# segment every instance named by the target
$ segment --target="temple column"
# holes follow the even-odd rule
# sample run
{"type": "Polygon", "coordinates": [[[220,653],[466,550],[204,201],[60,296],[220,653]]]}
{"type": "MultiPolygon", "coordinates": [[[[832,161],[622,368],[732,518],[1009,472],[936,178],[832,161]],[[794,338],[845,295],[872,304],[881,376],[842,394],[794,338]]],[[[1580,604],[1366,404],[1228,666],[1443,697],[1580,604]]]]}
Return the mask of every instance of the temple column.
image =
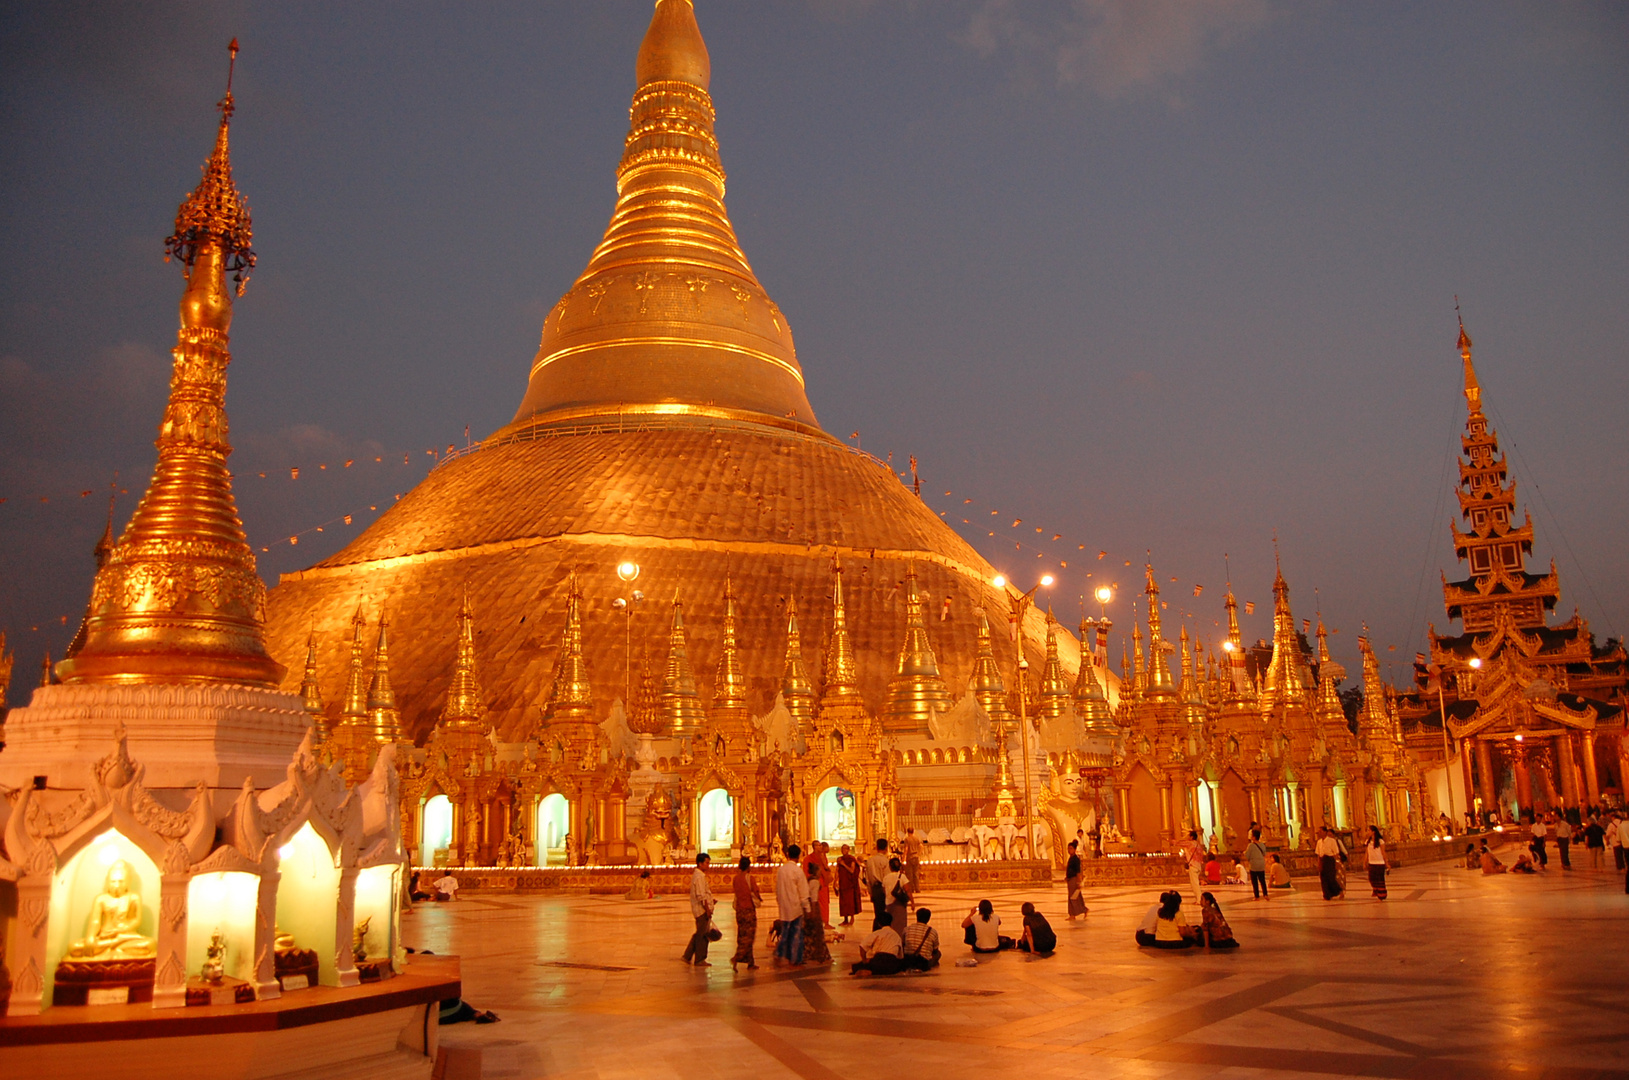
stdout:
{"type": "Polygon", "coordinates": [[[1564,807],[1575,809],[1579,806],[1578,789],[1578,782],[1574,749],[1574,736],[1569,732],[1557,737],[1554,741],[1554,754],[1556,759],[1562,787],[1562,799],[1564,807]]]}
{"type": "Polygon", "coordinates": [[[1161,815],[1161,829],[1160,834],[1161,848],[1167,850],[1171,848],[1173,835],[1172,822],[1172,804],[1173,782],[1168,782],[1158,787],[1161,815]]]}
{"type": "Polygon", "coordinates": [[[1312,772],[1308,784],[1303,788],[1307,793],[1308,810],[1306,818],[1307,828],[1315,830],[1321,826],[1333,824],[1325,820],[1323,809],[1326,778],[1322,768],[1312,772]]]}
{"type": "Polygon", "coordinates": [[[1511,752],[1512,764],[1515,776],[1517,799],[1517,818],[1519,822],[1525,818],[1531,818],[1533,811],[1533,796],[1530,771],[1525,746],[1516,743],[1511,752]]]}
{"type": "Polygon", "coordinates": [[[1620,734],[1617,738],[1618,774],[1620,790],[1620,798],[1629,796],[1629,734],[1620,734]]]}
{"type": "Polygon", "coordinates": [[[1498,810],[1491,743],[1487,740],[1478,738],[1475,743],[1477,771],[1479,775],[1477,791],[1482,803],[1481,812],[1485,815],[1498,810]]]}
{"type": "Polygon", "coordinates": [[[355,888],[358,870],[355,865],[341,868],[337,901],[334,952],[336,960],[336,985],[340,987],[353,987],[360,984],[360,976],[356,967],[353,948],[353,940],[355,925],[355,888]]]}
{"type": "Polygon", "coordinates": [[[1116,827],[1123,836],[1128,840],[1134,836],[1130,808],[1129,785],[1119,784],[1115,786],[1116,827]]]}
{"type": "Polygon", "coordinates": [[[1582,736],[1582,768],[1584,780],[1584,793],[1589,806],[1598,806],[1600,802],[1598,771],[1595,756],[1595,737],[1593,732],[1584,732],[1582,736]]]}
{"type": "Polygon", "coordinates": [[[153,1008],[177,1008],[186,1006],[187,939],[188,935],[187,903],[190,874],[185,870],[174,873],[164,872],[161,877],[160,906],[157,922],[157,958],[152,1002],[153,1008]]]}
{"type": "Polygon", "coordinates": [[[280,869],[262,870],[259,880],[253,954],[254,967],[249,980],[253,984],[256,1000],[278,999],[283,991],[275,973],[275,945],[277,896],[280,883],[280,869]]]}
{"type": "MultiPolygon", "coordinates": [[[[1474,805],[1471,800],[1476,799],[1476,792],[1470,748],[1466,741],[1462,739],[1459,746],[1459,755],[1461,763],[1463,776],[1463,790],[1466,805],[1462,808],[1473,819],[1477,816],[1473,813],[1474,805]]],[[[1460,824],[1456,823],[1456,830],[1460,824]]]]}
{"type": "Polygon", "coordinates": [[[1212,826],[1212,842],[1218,850],[1224,850],[1226,843],[1226,830],[1225,813],[1221,791],[1220,781],[1207,781],[1203,781],[1211,807],[1212,826]]]}

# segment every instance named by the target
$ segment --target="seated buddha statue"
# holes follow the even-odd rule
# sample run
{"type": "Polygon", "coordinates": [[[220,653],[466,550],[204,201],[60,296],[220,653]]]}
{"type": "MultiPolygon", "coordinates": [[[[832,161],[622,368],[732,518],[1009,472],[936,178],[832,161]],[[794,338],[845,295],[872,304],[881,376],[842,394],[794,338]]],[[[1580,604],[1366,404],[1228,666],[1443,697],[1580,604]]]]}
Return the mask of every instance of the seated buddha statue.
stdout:
{"type": "Polygon", "coordinates": [[[132,873],[128,864],[118,859],[109,868],[102,891],[93,902],[87,925],[87,936],[71,944],[65,958],[77,961],[101,961],[148,958],[156,956],[156,941],[139,933],[142,911],[141,898],[128,890],[132,873]]]}

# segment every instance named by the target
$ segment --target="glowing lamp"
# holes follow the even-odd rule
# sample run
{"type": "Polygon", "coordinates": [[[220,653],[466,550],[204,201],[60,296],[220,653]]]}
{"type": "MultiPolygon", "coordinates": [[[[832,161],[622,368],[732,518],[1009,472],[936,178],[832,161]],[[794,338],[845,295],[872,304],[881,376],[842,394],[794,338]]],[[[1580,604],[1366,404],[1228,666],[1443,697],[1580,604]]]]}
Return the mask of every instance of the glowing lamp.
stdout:
{"type": "Polygon", "coordinates": [[[616,569],[617,576],[624,582],[632,582],[639,576],[640,568],[637,563],[630,561],[624,561],[619,563],[616,569]]]}
{"type": "Polygon", "coordinates": [[[115,844],[109,843],[100,847],[97,852],[97,860],[103,866],[109,866],[119,859],[119,849],[115,844]]]}
{"type": "Polygon", "coordinates": [[[1049,574],[1044,574],[1040,580],[1040,584],[1045,587],[1049,587],[1054,584],[1054,577],[1049,574]]]}
{"type": "Polygon", "coordinates": [[[1469,666],[1473,669],[1480,669],[1483,663],[1481,657],[1472,657],[1469,662],[1469,666]]]}
{"type": "Polygon", "coordinates": [[[1111,587],[1107,585],[1101,585],[1095,591],[1095,596],[1100,604],[1105,604],[1111,601],[1113,597],[1113,591],[1111,587]]]}
{"type": "Polygon", "coordinates": [[[1007,585],[1007,580],[1004,575],[998,574],[992,579],[992,585],[997,588],[1003,588],[1007,585]]]}
{"type": "Polygon", "coordinates": [[[1222,646],[1223,650],[1230,653],[1234,651],[1235,647],[1231,641],[1225,641],[1222,646]]]}

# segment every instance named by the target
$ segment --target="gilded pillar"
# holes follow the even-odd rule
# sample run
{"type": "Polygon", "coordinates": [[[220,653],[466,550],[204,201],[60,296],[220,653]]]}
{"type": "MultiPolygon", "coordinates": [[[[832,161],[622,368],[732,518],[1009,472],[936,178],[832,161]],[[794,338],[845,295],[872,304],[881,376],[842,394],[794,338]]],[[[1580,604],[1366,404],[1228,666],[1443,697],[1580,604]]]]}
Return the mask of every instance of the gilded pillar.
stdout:
{"type": "Polygon", "coordinates": [[[1214,843],[1218,850],[1224,849],[1227,842],[1227,835],[1224,806],[1221,791],[1220,781],[1204,781],[1211,804],[1214,843]]]}
{"type": "Polygon", "coordinates": [[[1575,808],[1579,807],[1578,788],[1578,781],[1574,748],[1575,738],[1568,732],[1554,739],[1554,753],[1560,775],[1563,805],[1568,808],[1575,808]]]}
{"type": "Polygon", "coordinates": [[[1130,839],[1134,836],[1130,807],[1130,792],[1129,785],[1121,784],[1115,786],[1116,827],[1125,838],[1130,839]]]}
{"type": "Polygon", "coordinates": [[[1533,797],[1530,770],[1525,746],[1517,743],[1510,752],[1515,776],[1517,799],[1517,819],[1531,818],[1533,810],[1533,797]]]}
{"type": "Polygon", "coordinates": [[[1491,743],[1484,739],[1477,739],[1475,744],[1476,748],[1476,762],[1478,774],[1478,794],[1481,800],[1481,809],[1484,815],[1499,810],[1497,800],[1497,790],[1495,782],[1491,743]]]}
{"type": "Polygon", "coordinates": [[[1174,782],[1169,781],[1158,788],[1161,814],[1161,831],[1160,836],[1162,849],[1169,849],[1173,838],[1172,819],[1172,806],[1174,782]]]}
{"type": "Polygon", "coordinates": [[[1589,806],[1598,806],[1600,802],[1598,770],[1595,758],[1595,737],[1593,732],[1584,732],[1582,736],[1582,769],[1584,781],[1584,793],[1589,806]]]}
{"type": "Polygon", "coordinates": [[[1474,808],[1472,801],[1476,796],[1470,747],[1465,741],[1461,739],[1459,750],[1459,756],[1462,768],[1463,778],[1463,789],[1465,801],[1464,810],[1469,814],[1474,808]]]}

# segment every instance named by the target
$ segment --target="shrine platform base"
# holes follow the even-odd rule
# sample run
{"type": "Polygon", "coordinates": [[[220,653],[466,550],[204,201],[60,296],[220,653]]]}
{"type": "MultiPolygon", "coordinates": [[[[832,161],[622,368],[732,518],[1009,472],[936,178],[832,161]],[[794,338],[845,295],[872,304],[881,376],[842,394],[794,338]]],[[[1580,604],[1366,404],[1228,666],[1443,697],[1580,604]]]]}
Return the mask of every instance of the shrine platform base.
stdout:
{"type": "MultiPolygon", "coordinates": [[[[647,870],[652,895],[687,895],[694,864],[656,866],[506,867],[461,867],[415,868],[425,885],[444,872],[450,872],[460,883],[460,895],[499,893],[582,895],[625,895],[647,870]]],[[[974,887],[994,890],[1031,888],[1052,883],[1052,868],[1042,860],[923,862],[923,887],[931,889],[957,889],[974,887]]],[[[709,870],[709,884],[716,897],[730,895],[736,864],[721,855],[715,858],[709,870]]],[[[751,871],[767,897],[772,894],[772,880],[779,863],[754,863],[751,871]]]]}
{"type": "Polygon", "coordinates": [[[240,1004],[156,1010],[149,1004],[53,1007],[35,1016],[0,1017],[0,1073],[9,1076],[115,1076],[123,1080],[266,1080],[340,1075],[381,1080],[427,1080],[437,1059],[439,1002],[461,996],[460,960],[454,956],[412,956],[405,972],[391,979],[350,988],[320,986],[286,993],[278,999],[240,1004]]]}

